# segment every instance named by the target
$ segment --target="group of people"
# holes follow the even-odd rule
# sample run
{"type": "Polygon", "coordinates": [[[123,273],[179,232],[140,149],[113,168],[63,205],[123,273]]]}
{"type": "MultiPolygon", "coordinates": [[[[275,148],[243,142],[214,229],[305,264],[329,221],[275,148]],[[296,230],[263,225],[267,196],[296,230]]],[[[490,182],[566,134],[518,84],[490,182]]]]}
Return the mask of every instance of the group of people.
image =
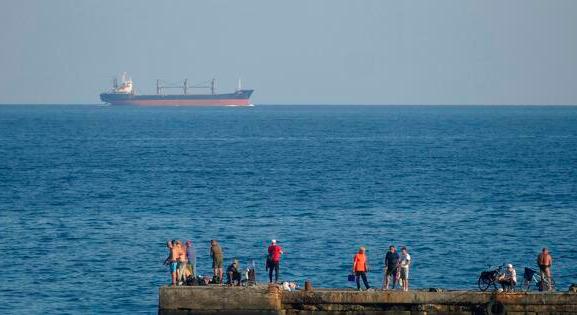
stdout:
{"type": "Polygon", "coordinates": [[[179,240],[170,240],[166,242],[169,254],[164,263],[164,264],[170,266],[171,277],[172,285],[185,282],[188,277],[196,275],[196,253],[192,241],[188,240],[184,244],[179,240]]]}
{"type": "MultiPolygon", "coordinates": [[[[539,272],[541,281],[540,285],[541,285],[540,289],[544,291],[550,291],[554,288],[552,286],[551,269],[553,259],[547,248],[543,248],[537,257],[536,261],[539,268],[539,272]]],[[[517,284],[517,274],[515,269],[512,264],[506,264],[506,269],[503,274],[499,275],[497,279],[501,286],[503,290],[508,291],[512,290],[517,284]]],[[[532,280],[533,270],[526,268],[525,273],[525,278],[524,280],[528,282],[532,280]]]]}
{"type": "MultiPolygon", "coordinates": [[[[401,247],[401,254],[398,253],[395,246],[391,245],[388,251],[385,255],[384,264],[384,270],[383,289],[389,290],[392,281],[392,289],[401,281],[401,287],[403,291],[408,291],[409,287],[409,270],[411,263],[411,257],[406,246],[401,247]]],[[[360,247],[358,252],[353,259],[353,266],[352,270],[357,286],[357,290],[361,290],[360,280],[362,279],[363,284],[367,290],[372,290],[367,279],[367,272],[369,272],[365,247],[360,247]]]]}
{"type": "MultiPolygon", "coordinates": [[[[196,252],[193,246],[192,241],[188,240],[184,244],[179,240],[166,241],[169,254],[164,263],[170,267],[171,278],[171,282],[173,286],[184,284],[187,280],[197,276],[196,265],[196,252]]],[[[256,264],[252,259],[245,270],[241,270],[238,259],[234,258],[231,264],[226,268],[227,284],[240,286],[242,281],[242,273],[248,285],[256,283],[256,264]]],[[[212,259],[212,266],[213,278],[204,282],[223,285],[224,267],[224,254],[222,248],[217,240],[211,240],[209,254],[212,259]]],[[[280,264],[281,258],[284,253],[282,249],[273,238],[267,252],[266,269],[269,273],[269,279],[272,284],[274,274],[274,283],[278,282],[280,269],[280,264]]]]}
{"type": "MultiPolygon", "coordinates": [[[[179,240],[172,240],[167,242],[169,254],[165,261],[170,267],[172,285],[178,285],[183,283],[191,277],[196,277],[196,253],[193,243],[189,240],[183,243],[179,240]]],[[[409,291],[409,271],[412,261],[411,257],[406,246],[401,247],[400,254],[394,245],[390,245],[384,257],[383,284],[383,290],[394,289],[399,284],[403,291],[409,291]]],[[[361,290],[361,280],[367,290],[372,290],[367,278],[368,268],[366,247],[360,247],[353,259],[351,279],[356,282],[357,290],[361,290]]],[[[283,249],[278,245],[277,241],[273,239],[268,247],[265,266],[268,273],[270,283],[277,283],[279,279],[281,257],[284,253],[283,249]]],[[[224,273],[224,256],[222,248],[216,240],[210,240],[210,256],[212,260],[213,279],[209,282],[222,285],[224,273]]],[[[551,272],[552,258],[547,248],[543,248],[537,259],[540,275],[546,290],[551,290],[551,272]]],[[[509,290],[517,285],[517,273],[512,264],[507,264],[505,272],[496,279],[502,286],[504,290],[509,290]]],[[[240,265],[235,257],[226,270],[227,284],[240,286],[242,277],[240,265]]],[[[250,285],[256,283],[256,265],[252,259],[244,271],[245,279],[250,285]]]]}

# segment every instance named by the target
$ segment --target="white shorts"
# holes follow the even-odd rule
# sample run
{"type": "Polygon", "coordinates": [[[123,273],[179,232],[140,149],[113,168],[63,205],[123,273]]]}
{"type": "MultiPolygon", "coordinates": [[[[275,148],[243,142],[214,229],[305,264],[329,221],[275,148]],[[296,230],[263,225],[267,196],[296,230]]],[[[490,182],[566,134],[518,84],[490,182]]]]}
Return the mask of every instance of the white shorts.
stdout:
{"type": "Polygon", "coordinates": [[[400,268],[400,279],[407,280],[409,279],[409,268],[400,268]]]}

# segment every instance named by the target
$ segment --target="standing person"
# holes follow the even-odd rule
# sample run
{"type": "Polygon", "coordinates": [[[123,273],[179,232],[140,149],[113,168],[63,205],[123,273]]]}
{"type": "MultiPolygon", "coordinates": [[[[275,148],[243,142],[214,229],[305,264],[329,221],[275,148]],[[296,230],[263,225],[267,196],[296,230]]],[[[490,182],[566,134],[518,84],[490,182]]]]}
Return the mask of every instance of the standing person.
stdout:
{"type": "Polygon", "coordinates": [[[191,240],[186,241],[186,258],[188,263],[190,274],[194,277],[196,277],[196,251],[193,244],[191,240]]]}
{"type": "Polygon", "coordinates": [[[393,283],[392,288],[394,289],[396,285],[398,280],[397,276],[398,270],[399,255],[396,250],[395,246],[391,245],[388,252],[386,254],[384,264],[385,268],[384,273],[384,289],[388,291],[391,277],[393,278],[393,283]]]}
{"type": "Polygon", "coordinates": [[[537,256],[537,263],[539,267],[540,271],[540,275],[542,280],[543,285],[543,289],[548,291],[552,289],[551,282],[551,275],[552,257],[549,252],[547,248],[543,248],[541,253],[537,256]]]}
{"type": "Polygon", "coordinates": [[[213,261],[213,272],[214,280],[220,284],[222,284],[223,278],[223,253],[222,249],[216,240],[211,240],[210,255],[212,257],[213,261]]]}
{"type": "Polygon", "coordinates": [[[401,249],[400,262],[399,261],[400,271],[400,278],[402,281],[402,287],[403,291],[408,291],[409,287],[409,267],[411,263],[411,257],[406,247],[403,246],[401,249]]]}
{"type": "Polygon", "coordinates": [[[171,240],[167,241],[167,247],[169,251],[169,254],[167,258],[164,263],[166,265],[170,265],[171,281],[172,286],[176,286],[177,282],[177,278],[178,262],[179,253],[176,245],[177,241],[175,240],[169,241],[171,240]]]}
{"type": "Polygon", "coordinates": [[[283,251],[281,247],[277,245],[277,241],[273,239],[270,246],[268,248],[267,265],[269,273],[269,282],[272,283],[273,281],[273,270],[275,274],[275,283],[278,282],[280,265],[281,258],[283,251]]]}
{"type": "Polygon", "coordinates": [[[367,290],[371,289],[368,282],[366,273],[368,272],[368,267],[367,262],[366,251],[365,247],[360,247],[358,253],[354,256],[353,265],[353,273],[355,274],[356,280],[357,290],[361,291],[360,282],[361,277],[364,285],[367,290]]]}
{"type": "Polygon", "coordinates": [[[178,285],[183,284],[186,279],[185,274],[186,264],[187,266],[186,257],[186,250],[184,245],[181,240],[177,240],[175,245],[177,258],[177,281],[178,285]]]}

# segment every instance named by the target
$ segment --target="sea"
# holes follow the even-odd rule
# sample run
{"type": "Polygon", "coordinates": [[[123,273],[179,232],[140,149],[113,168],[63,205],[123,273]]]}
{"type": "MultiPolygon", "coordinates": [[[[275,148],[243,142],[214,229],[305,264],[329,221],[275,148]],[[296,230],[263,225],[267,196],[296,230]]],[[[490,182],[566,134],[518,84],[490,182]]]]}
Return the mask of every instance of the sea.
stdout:
{"type": "Polygon", "coordinates": [[[521,278],[525,267],[536,268],[535,260],[542,247],[549,247],[553,257],[552,272],[560,291],[577,281],[577,106],[316,106],[264,105],[248,107],[191,108],[177,107],[151,108],[78,105],[15,105],[0,107],[0,313],[45,314],[89,313],[157,313],[159,287],[170,283],[169,269],[162,264],[167,256],[166,240],[192,240],[197,251],[199,272],[210,275],[209,241],[216,238],[223,247],[226,266],[236,257],[244,267],[252,259],[256,260],[258,281],[268,282],[264,269],[267,246],[274,238],[284,250],[281,272],[281,281],[312,281],[313,287],[354,287],[347,279],[354,255],[360,246],[367,247],[370,285],[382,287],[384,254],[390,245],[407,247],[412,257],[411,284],[412,289],[437,288],[475,290],[481,270],[512,262],[521,278]]]}

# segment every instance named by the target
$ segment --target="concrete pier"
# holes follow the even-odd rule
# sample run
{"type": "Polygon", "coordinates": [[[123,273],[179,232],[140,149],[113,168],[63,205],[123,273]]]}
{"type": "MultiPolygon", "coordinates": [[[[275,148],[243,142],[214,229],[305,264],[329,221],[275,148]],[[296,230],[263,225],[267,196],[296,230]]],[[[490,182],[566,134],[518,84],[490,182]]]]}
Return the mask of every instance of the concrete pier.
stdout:
{"type": "Polygon", "coordinates": [[[159,314],[164,315],[197,314],[273,314],[285,315],[332,314],[384,314],[393,315],[468,314],[505,314],[514,315],[529,314],[533,315],[568,314],[577,314],[577,293],[555,293],[526,292],[503,293],[458,291],[438,292],[414,291],[407,292],[395,291],[384,291],[360,292],[343,289],[316,289],[309,291],[302,291],[287,292],[276,286],[234,287],[204,286],[206,287],[161,287],[159,299],[159,314]]]}

